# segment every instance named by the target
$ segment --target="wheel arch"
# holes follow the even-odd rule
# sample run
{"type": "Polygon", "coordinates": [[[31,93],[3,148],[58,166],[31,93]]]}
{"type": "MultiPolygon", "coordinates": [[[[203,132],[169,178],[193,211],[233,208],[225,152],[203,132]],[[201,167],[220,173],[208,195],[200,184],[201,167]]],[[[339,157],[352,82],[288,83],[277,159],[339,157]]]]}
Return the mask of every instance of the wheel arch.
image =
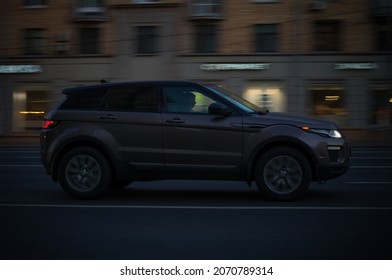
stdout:
{"type": "Polygon", "coordinates": [[[59,147],[56,151],[52,160],[51,169],[51,175],[53,180],[56,181],[58,180],[59,167],[61,158],[63,158],[66,153],[75,148],[80,147],[87,147],[92,148],[96,150],[102,154],[107,160],[114,178],[115,178],[118,171],[114,163],[115,162],[111,155],[113,154],[105,148],[103,144],[96,140],[88,137],[80,137],[82,138],[73,139],[65,143],[59,147]]]}
{"type": "Polygon", "coordinates": [[[261,144],[257,147],[250,158],[249,163],[247,169],[246,179],[249,184],[255,179],[255,170],[258,159],[267,151],[273,148],[280,147],[289,147],[297,150],[303,154],[308,161],[311,168],[312,180],[314,180],[317,176],[316,160],[313,155],[311,149],[304,143],[295,138],[287,137],[278,137],[269,140],[269,141],[261,144]]]}

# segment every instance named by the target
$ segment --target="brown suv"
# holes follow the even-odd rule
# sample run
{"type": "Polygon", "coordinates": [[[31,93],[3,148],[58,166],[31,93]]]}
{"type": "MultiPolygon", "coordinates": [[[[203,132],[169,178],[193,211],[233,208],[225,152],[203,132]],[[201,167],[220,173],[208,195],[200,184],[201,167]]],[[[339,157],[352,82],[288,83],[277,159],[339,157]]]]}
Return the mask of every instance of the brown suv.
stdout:
{"type": "Polygon", "coordinates": [[[41,135],[41,151],[42,161],[48,174],[61,185],[65,192],[75,198],[86,199],[97,197],[110,187],[122,187],[139,180],[187,179],[241,180],[250,183],[254,180],[261,192],[270,199],[287,200],[299,198],[305,194],[311,181],[322,181],[336,177],[345,173],[349,165],[350,148],[344,137],[333,123],[317,119],[291,116],[279,113],[270,113],[218,87],[183,81],[150,81],[146,82],[107,83],[64,90],[65,100],[45,116],[41,135]]]}

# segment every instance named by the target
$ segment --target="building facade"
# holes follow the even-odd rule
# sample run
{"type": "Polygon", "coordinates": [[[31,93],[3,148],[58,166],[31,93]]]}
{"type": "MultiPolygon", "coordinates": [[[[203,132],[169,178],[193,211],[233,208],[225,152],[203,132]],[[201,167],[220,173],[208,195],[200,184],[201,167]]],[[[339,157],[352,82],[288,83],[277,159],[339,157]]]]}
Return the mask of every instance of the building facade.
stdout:
{"type": "Polygon", "coordinates": [[[113,82],[120,81],[182,79],[218,84],[262,107],[273,111],[314,116],[332,120],[346,129],[377,128],[392,127],[392,5],[390,1],[374,0],[125,0],[23,0],[17,1],[5,0],[0,3],[0,135],[33,135],[38,133],[43,116],[62,96],[61,89],[72,86],[98,83],[103,79],[113,82]]]}

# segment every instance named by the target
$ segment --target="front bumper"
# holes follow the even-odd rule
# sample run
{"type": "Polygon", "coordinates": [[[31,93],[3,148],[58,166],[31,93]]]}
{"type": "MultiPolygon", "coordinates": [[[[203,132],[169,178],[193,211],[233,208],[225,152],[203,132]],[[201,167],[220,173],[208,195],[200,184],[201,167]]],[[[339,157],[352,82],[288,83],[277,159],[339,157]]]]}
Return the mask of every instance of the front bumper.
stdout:
{"type": "Polygon", "coordinates": [[[317,176],[316,180],[327,180],[335,178],[340,176],[346,173],[349,169],[351,162],[350,163],[351,151],[351,146],[346,142],[342,145],[326,145],[327,153],[326,161],[324,157],[323,163],[317,166],[316,170],[317,176]]]}

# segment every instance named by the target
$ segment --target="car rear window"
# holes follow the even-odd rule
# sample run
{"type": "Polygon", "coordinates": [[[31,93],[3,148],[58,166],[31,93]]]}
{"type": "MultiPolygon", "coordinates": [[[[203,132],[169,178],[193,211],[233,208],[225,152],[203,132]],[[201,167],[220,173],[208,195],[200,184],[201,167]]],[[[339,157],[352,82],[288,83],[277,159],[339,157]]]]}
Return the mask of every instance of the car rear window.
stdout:
{"type": "Polygon", "coordinates": [[[102,108],[104,98],[106,94],[107,90],[106,88],[98,88],[96,89],[81,90],[69,93],[66,99],[60,107],[60,109],[93,110],[98,110],[102,108]]]}

